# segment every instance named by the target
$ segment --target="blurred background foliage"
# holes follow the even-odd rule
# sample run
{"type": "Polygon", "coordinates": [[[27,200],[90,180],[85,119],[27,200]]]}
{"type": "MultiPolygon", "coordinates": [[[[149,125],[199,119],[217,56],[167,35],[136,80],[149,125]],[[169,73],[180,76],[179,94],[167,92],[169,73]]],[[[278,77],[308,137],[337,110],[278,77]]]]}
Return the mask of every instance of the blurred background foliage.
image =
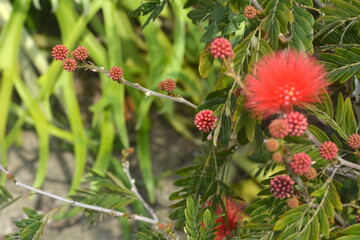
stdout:
{"type": "MultiPolygon", "coordinates": [[[[23,128],[32,129],[36,132],[39,144],[38,163],[34,186],[41,187],[47,175],[50,147],[50,141],[56,139],[63,143],[64,149],[73,151],[76,164],[73,174],[73,179],[69,193],[73,194],[80,184],[87,166],[102,176],[108,169],[122,176],[121,165],[114,156],[124,148],[135,147],[143,179],[150,202],[155,203],[153,167],[150,148],[151,111],[155,111],[166,119],[173,129],[191,141],[198,143],[191,130],[194,111],[190,108],[152,97],[146,98],[142,92],[119,85],[103,74],[79,71],[74,74],[63,71],[61,63],[51,59],[51,48],[57,44],[62,44],[73,50],[78,46],[84,46],[89,50],[90,60],[97,65],[108,69],[113,66],[121,66],[124,70],[125,78],[133,82],[137,82],[149,89],[156,90],[158,82],[171,77],[177,81],[176,93],[197,104],[201,102],[207,92],[213,89],[216,77],[212,71],[205,82],[199,75],[197,63],[204,44],[198,41],[203,33],[198,26],[193,25],[187,15],[188,11],[183,9],[185,1],[177,0],[172,3],[171,8],[164,8],[162,14],[153,23],[142,29],[147,17],[134,18],[134,10],[141,4],[140,0],[123,1],[109,0],[53,0],[49,1],[33,0],[0,0],[0,75],[1,79],[0,92],[0,151],[2,164],[6,166],[10,165],[7,152],[10,147],[21,142],[23,128]]],[[[6,178],[2,175],[2,182],[6,178]]]]}

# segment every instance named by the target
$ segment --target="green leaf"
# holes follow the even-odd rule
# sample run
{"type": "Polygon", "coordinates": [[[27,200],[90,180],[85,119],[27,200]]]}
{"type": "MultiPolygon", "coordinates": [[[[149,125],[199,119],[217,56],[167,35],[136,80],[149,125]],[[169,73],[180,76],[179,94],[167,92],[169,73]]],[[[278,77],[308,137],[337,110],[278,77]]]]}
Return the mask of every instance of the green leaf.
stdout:
{"type": "Polygon", "coordinates": [[[360,223],[352,225],[341,232],[344,234],[349,235],[359,235],[360,237],[360,223]]]}
{"type": "Polygon", "coordinates": [[[319,211],[318,215],[317,215],[319,219],[320,226],[320,230],[323,235],[327,237],[325,238],[329,238],[330,231],[329,229],[329,225],[328,216],[327,216],[325,211],[323,207],[320,207],[318,211],[319,211]]]}
{"type": "Polygon", "coordinates": [[[314,125],[310,125],[308,128],[309,131],[322,143],[326,141],[330,141],[329,137],[321,130],[315,126],[314,125]]]}
{"type": "Polygon", "coordinates": [[[132,17],[138,17],[141,15],[146,15],[150,13],[152,13],[150,15],[144,24],[143,23],[142,29],[144,29],[151,21],[155,21],[156,19],[161,13],[165,7],[167,0],[155,0],[151,1],[143,2],[137,9],[130,11],[129,15],[132,17]]]}
{"type": "Polygon", "coordinates": [[[214,61],[214,57],[212,55],[210,51],[210,44],[208,44],[201,53],[199,63],[199,72],[201,76],[201,77],[205,78],[208,77],[209,74],[214,61]]]}
{"type": "Polygon", "coordinates": [[[356,131],[356,127],[357,125],[355,117],[353,111],[352,104],[350,98],[346,98],[344,106],[344,118],[341,124],[340,125],[347,134],[348,135],[350,135],[356,131]]]}
{"type": "Polygon", "coordinates": [[[220,140],[223,146],[226,147],[228,144],[230,139],[231,127],[231,123],[230,116],[226,116],[224,113],[222,117],[222,122],[220,132],[220,140]]]}
{"type": "Polygon", "coordinates": [[[244,13],[243,12],[243,11],[247,5],[247,2],[242,0],[230,0],[229,5],[231,10],[236,14],[244,13]]]}
{"type": "Polygon", "coordinates": [[[0,185],[0,191],[4,194],[6,198],[10,199],[14,198],[13,197],[4,186],[0,185]]]}
{"type": "Polygon", "coordinates": [[[272,48],[276,49],[278,45],[279,34],[281,33],[286,34],[287,30],[287,24],[292,21],[294,17],[290,9],[292,1],[282,0],[266,0],[263,4],[264,8],[265,8],[264,12],[267,16],[264,22],[263,30],[265,30],[266,34],[269,39],[269,43],[272,48]]]}
{"type": "Polygon", "coordinates": [[[334,184],[332,182],[330,185],[330,189],[328,195],[329,193],[329,198],[334,206],[335,209],[341,210],[343,209],[341,199],[340,201],[340,197],[338,193],[334,184]]]}
{"type": "Polygon", "coordinates": [[[300,212],[295,212],[291,214],[287,214],[286,216],[280,218],[275,224],[273,228],[275,231],[279,231],[283,230],[286,226],[292,224],[292,223],[297,221],[302,215],[304,213],[300,212]]]}
{"type": "MultiPolygon", "coordinates": [[[[315,219],[314,220],[310,227],[310,231],[309,240],[315,240],[319,239],[320,227],[319,221],[321,224],[321,219],[317,217],[319,216],[314,216],[315,219]]],[[[327,222],[327,219],[326,220],[327,222]]]]}
{"type": "Polygon", "coordinates": [[[311,193],[311,196],[318,197],[320,197],[324,195],[324,194],[328,189],[328,185],[324,184],[321,188],[311,193]]]}
{"type": "Polygon", "coordinates": [[[340,81],[340,83],[345,82],[353,76],[360,73],[360,56],[359,52],[360,48],[342,49],[336,48],[334,53],[320,53],[319,56],[323,59],[326,66],[328,70],[328,76],[332,82],[340,81]]]}
{"type": "Polygon", "coordinates": [[[359,240],[359,235],[348,235],[350,236],[345,236],[338,238],[335,239],[337,240],[359,240]]]}
{"type": "Polygon", "coordinates": [[[246,136],[247,138],[250,142],[254,140],[256,127],[257,121],[255,118],[250,118],[247,123],[245,127],[246,136]]]}
{"type": "Polygon", "coordinates": [[[334,222],[334,218],[335,212],[333,204],[332,204],[330,199],[328,198],[326,198],[324,203],[324,209],[326,213],[326,215],[329,219],[329,220],[331,223],[334,222]]]}
{"type": "Polygon", "coordinates": [[[38,232],[42,230],[42,223],[40,222],[36,222],[28,226],[22,231],[21,235],[21,239],[24,240],[40,240],[41,236],[44,233],[40,232],[38,232]]]}
{"type": "Polygon", "coordinates": [[[292,11],[292,12],[294,16],[294,22],[291,23],[290,28],[291,34],[289,42],[289,44],[291,47],[300,51],[305,51],[311,54],[312,54],[314,50],[312,42],[313,34],[313,28],[314,20],[312,14],[311,14],[303,8],[295,6],[292,11]]]}

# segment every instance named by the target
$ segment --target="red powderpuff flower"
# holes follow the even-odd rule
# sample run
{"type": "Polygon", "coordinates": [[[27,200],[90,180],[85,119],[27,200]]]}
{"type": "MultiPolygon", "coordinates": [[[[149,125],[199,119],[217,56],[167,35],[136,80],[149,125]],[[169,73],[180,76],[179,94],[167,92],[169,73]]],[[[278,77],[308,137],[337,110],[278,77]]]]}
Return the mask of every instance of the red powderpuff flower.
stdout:
{"type": "MultiPolygon", "coordinates": [[[[222,240],[226,237],[233,237],[238,225],[238,223],[242,218],[244,205],[238,203],[233,200],[232,198],[228,197],[228,198],[224,200],[224,203],[226,208],[227,222],[226,222],[224,217],[223,216],[219,217],[216,221],[216,223],[220,223],[220,225],[215,228],[217,230],[215,234],[216,236],[215,240],[222,240]]],[[[217,213],[218,215],[224,212],[220,206],[217,209],[217,213]]]]}
{"type": "Polygon", "coordinates": [[[85,60],[88,56],[88,51],[85,47],[81,46],[77,47],[72,53],[72,56],[78,60],[85,60]]]}
{"type": "Polygon", "coordinates": [[[338,152],[338,148],[335,143],[334,143],[330,141],[326,141],[328,142],[324,142],[320,147],[319,150],[321,157],[327,160],[332,160],[336,157],[338,152]]]}
{"type": "Polygon", "coordinates": [[[315,59],[308,56],[302,53],[294,51],[282,51],[263,57],[255,66],[253,74],[246,77],[247,89],[247,102],[246,106],[254,112],[254,114],[259,116],[263,115],[268,116],[276,113],[280,111],[291,112],[294,106],[302,106],[316,102],[319,100],[318,96],[322,93],[319,91],[329,85],[325,77],[326,73],[322,65],[318,64],[315,59]]]}
{"type": "Polygon", "coordinates": [[[123,75],[123,71],[121,67],[115,66],[111,68],[109,72],[109,75],[107,75],[113,79],[113,80],[117,81],[121,79],[123,75]]]}
{"type": "Polygon", "coordinates": [[[233,53],[232,46],[228,39],[224,38],[216,38],[211,44],[210,50],[212,55],[216,58],[224,58],[228,57],[232,58],[233,57],[233,53]]]}
{"type": "Polygon", "coordinates": [[[287,175],[283,174],[285,175],[281,175],[277,176],[270,181],[270,190],[272,194],[273,194],[275,198],[284,199],[291,196],[293,193],[293,187],[295,182],[287,175]]]}
{"type": "Polygon", "coordinates": [[[166,79],[166,80],[159,82],[158,87],[160,90],[164,90],[168,92],[172,92],[175,88],[176,86],[176,82],[172,79],[166,79]]]}
{"type": "Polygon", "coordinates": [[[68,52],[68,51],[67,47],[64,46],[60,44],[55,46],[54,46],[52,50],[52,57],[56,60],[61,61],[65,59],[66,59],[68,52]]]}
{"type": "Polygon", "coordinates": [[[285,121],[288,123],[289,127],[289,132],[290,136],[300,136],[305,133],[306,130],[308,125],[306,117],[302,114],[297,112],[292,112],[287,115],[286,116],[285,121]]]}
{"type": "Polygon", "coordinates": [[[77,63],[75,59],[69,58],[68,58],[64,60],[63,63],[63,69],[70,72],[76,71],[75,70],[77,66],[77,63]]]}
{"type": "Polygon", "coordinates": [[[217,119],[216,117],[212,115],[213,113],[213,111],[209,110],[203,110],[196,114],[194,121],[194,123],[196,126],[200,131],[209,132],[215,127],[217,119]]]}
{"type": "Polygon", "coordinates": [[[298,175],[302,175],[308,171],[311,166],[311,162],[312,162],[311,158],[305,153],[296,153],[298,154],[294,154],[291,162],[290,163],[290,168],[294,173],[298,175]]]}
{"type": "Polygon", "coordinates": [[[359,223],[360,223],[360,213],[358,213],[356,217],[356,222],[359,223]]]}

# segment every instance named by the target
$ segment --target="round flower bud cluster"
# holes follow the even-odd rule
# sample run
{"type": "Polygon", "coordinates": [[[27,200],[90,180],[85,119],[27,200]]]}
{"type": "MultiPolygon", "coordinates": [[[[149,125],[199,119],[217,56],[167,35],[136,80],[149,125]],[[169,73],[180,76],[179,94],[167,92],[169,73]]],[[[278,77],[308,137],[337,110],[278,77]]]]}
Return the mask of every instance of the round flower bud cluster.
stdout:
{"type": "Polygon", "coordinates": [[[270,190],[272,194],[273,194],[275,198],[284,199],[291,196],[293,192],[293,187],[295,182],[287,175],[283,174],[285,175],[281,175],[277,176],[270,181],[270,190]]]}
{"type": "Polygon", "coordinates": [[[216,58],[222,58],[222,59],[230,57],[231,58],[233,57],[233,53],[232,46],[228,39],[224,38],[216,38],[211,44],[210,50],[212,55],[216,58]]]}
{"type": "Polygon", "coordinates": [[[196,114],[194,121],[194,123],[196,126],[200,131],[209,132],[213,129],[215,128],[217,118],[211,114],[213,114],[213,111],[209,110],[202,110],[196,114]]]}
{"type": "Polygon", "coordinates": [[[356,222],[359,223],[360,223],[360,213],[358,213],[356,217],[356,222]]]}
{"type": "Polygon", "coordinates": [[[312,159],[306,154],[304,153],[296,153],[298,154],[294,154],[291,162],[290,163],[290,168],[294,173],[298,175],[303,175],[311,166],[312,159]]]}
{"type": "Polygon", "coordinates": [[[360,148],[360,135],[358,134],[353,134],[350,136],[349,137],[347,142],[350,147],[354,149],[360,148]]]}
{"type": "Polygon", "coordinates": [[[277,163],[283,163],[283,154],[279,151],[277,152],[275,152],[272,156],[272,160],[277,163]]]}
{"type": "Polygon", "coordinates": [[[63,60],[63,69],[67,71],[72,72],[76,70],[77,64],[76,60],[71,58],[66,58],[68,59],[63,60]]]}
{"type": "Polygon", "coordinates": [[[305,175],[306,179],[311,180],[315,179],[317,175],[317,172],[315,168],[311,167],[304,173],[304,177],[305,175]]]}
{"type": "Polygon", "coordinates": [[[123,71],[121,67],[115,66],[111,68],[109,72],[108,76],[114,80],[117,81],[121,80],[121,79],[123,75],[123,71]]]}
{"type": "Polygon", "coordinates": [[[273,119],[269,126],[269,132],[272,137],[277,138],[283,138],[288,135],[289,131],[289,124],[283,119],[275,119],[274,121],[273,119]]]}
{"type": "Polygon", "coordinates": [[[286,116],[285,121],[288,123],[290,131],[289,129],[289,132],[290,136],[300,136],[305,133],[306,130],[308,125],[306,117],[302,114],[298,112],[291,112],[286,116]]]}
{"type": "Polygon", "coordinates": [[[233,92],[234,96],[237,98],[241,96],[242,92],[242,88],[240,87],[236,88],[235,88],[233,92]]]}
{"type": "Polygon", "coordinates": [[[338,152],[338,148],[335,143],[329,141],[322,143],[319,149],[319,150],[321,157],[327,160],[332,160],[336,158],[338,152]]]}
{"type": "Polygon", "coordinates": [[[52,50],[52,57],[56,60],[61,61],[67,58],[67,55],[69,51],[70,50],[66,49],[68,48],[60,44],[55,46],[54,46],[52,50]]]}
{"type": "Polygon", "coordinates": [[[88,51],[85,47],[81,46],[77,47],[72,53],[72,56],[76,59],[82,61],[80,60],[84,60],[88,58],[88,51]]]}
{"type": "Polygon", "coordinates": [[[287,203],[289,208],[295,208],[299,206],[299,200],[296,198],[292,198],[288,199],[287,203]]]}
{"type": "Polygon", "coordinates": [[[257,11],[255,7],[251,6],[247,6],[244,11],[244,16],[249,19],[251,19],[255,17],[257,13],[257,11]]]}
{"type": "Polygon", "coordinates": [[[269,152],[274,152],[278,150],[279,148],[279,144],[278,140],[274,139],[275,138],[271,138],[267,140],[266,140],[265,144],[266,148],[269,152]]]}
{"type": "Polygon", "coordinates": [[[159,90],[163,90],[168,92],[172,92],[175,88],[176,86],[176,82],[172,79],[167,79],[164,81],[159,82],[158,86],[159,90]]]}
{"type": "Polygon", "coordinates": [[[71,72],[75,71],[78,65],[78,64],[77,60],[82,61],[88,58],[88,51],[85,47],[81,46],[77,47],[71,54],[72,58],[68,58],[67,56],[69,52],[68,48],[60,44],[55,46],[54,46],[52,50],[52,55],[54,59],[59,61],[63,61],[63,69],[67,71],[71,72]]]}

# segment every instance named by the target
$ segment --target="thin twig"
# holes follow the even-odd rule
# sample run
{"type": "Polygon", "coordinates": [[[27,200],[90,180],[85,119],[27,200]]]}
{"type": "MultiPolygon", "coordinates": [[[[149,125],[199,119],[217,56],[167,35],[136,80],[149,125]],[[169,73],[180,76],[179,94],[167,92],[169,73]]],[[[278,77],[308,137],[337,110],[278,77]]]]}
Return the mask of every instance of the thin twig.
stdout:
{"type": "Polygon", "coordinates": [[[79,207],[100,212],[106,213],[112,216],[124,217],[138,221],[144,222],[156,225],[158,222],[157,220],[142,216],[135,214],[130,214],[109,209],[97,206],[86,204],[71,200],[52,194],[45,191],[34,188],[15,179],[15,178],[12,174],[12,173],[7,170],[0,164],[0,171],[6,174],[7,178],[13,182],[16,186],[27,189],[36,193],[55,199],[69,204],[72,206],[79,207]]]}
{"type": "MultiPolygon", "coordinates": [[[[180,96],[181,97],[176,97],[170,96],[153,91],[144,87],[137,83],[134,83],[130,82],[123,78],[122,78],[116,82],[126,85],[141,91],[145,93],[146,97],[153,96],[154,96],[166,99],[172,101],[181,103],[196,109],[197,107],[196,105],[192,103],[180,96]]],[[[102,67],[99,67],[92,63],[93,62],[87,62],[89,63],[84,63],[78,68],[82,68],[95,72],[99,72],[104,73],[109,76],[109,71],[102,67]]]]}
{"type": "Polygon", "coordinates": [[[144,206],[151,215],[153,219],[157,222],[159,222],[158,218],[153,209],[143,198],[138,191],[138,190],[135,184],[135,179],[133,179],[130,173],[129,166],[129,161],[125,160],[122,164],[123,165],[123,169],[130,182],[131,186],[131,191],[137,196],[138,200],[140,200],[144,206]]]}
{"type": "Polygon", "coordinates": [[[259,10],[264,11],[264,10],[258,2],[257,0],[251,0],[251,2],[255,7],[256,8],[259,10]]]}

